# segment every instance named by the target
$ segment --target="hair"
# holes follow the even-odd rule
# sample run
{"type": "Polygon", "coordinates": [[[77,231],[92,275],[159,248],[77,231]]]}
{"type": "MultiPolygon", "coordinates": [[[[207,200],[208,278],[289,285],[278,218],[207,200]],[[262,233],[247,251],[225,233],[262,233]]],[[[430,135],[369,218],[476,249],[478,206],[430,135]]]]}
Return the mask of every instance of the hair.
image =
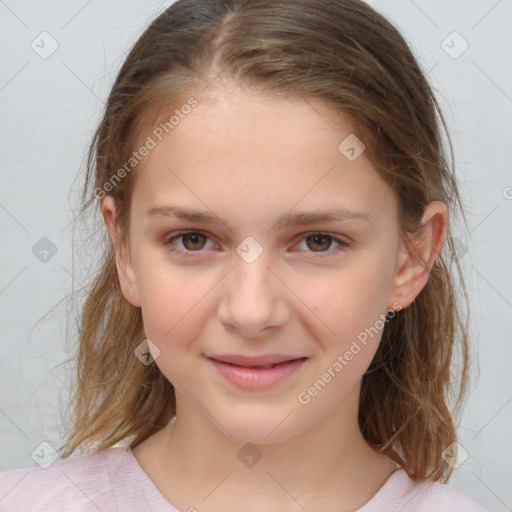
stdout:
{"type": "MultiPolygon", "coordinates": [[[[65,458],[77,451],[103,450],[129,437],[131,449],[167,425],[177,412],[174,389],[155,364],[143,365],[133,352],[145,337],[141,309],[130,304],[121,292],[115,261],[117,248],[129,243],[129,221],[131,197],[136,171],[119,177],[119,171],[130,159],[137,144],[172,108],[184,104],[196,92],[232,84],[245,90],[291,97],[322,100],[334,115],[353,118],[355,134],[366,144],[365,155],[399,199],[399,226],[402,237],[420,232],[423,209],[432,199],[445,202],[451,214],[457,209],[465,216],[453,167],[453,151],[446,124],[434,93],[407,43],[392,24],[361,0],[178,0],[157,17],[134,44],[116,78],[89,149],[80,215],[93,206],[96,214],[100,209],[98,190],[115,200],[119,233],[118,245],[107,237],[105,224],[102,259],[83,303],[79,321],[76,387],[72,396],[73,423],[60,450],[65,458]],[[446,132],[449,154],[443,142],[441,128],[446,132]]],[[[466,399],[469,362],[468,328],[463,308],[469,303],[450,223],[445,243],[428,276],[428,281],[413,302],[385,325],[378,351],[362,379],[358,422],[364,438],[372,448],[399,463],[414,481],[449,479],[453,469],[443,459],[443,451],[457,438],[455,419],[466,399]],[[453,371],[456,348],[461,356],[457,369],[453,371]],[[451,397],[455,402],[451,413],[447,402],[451,397]]]]}

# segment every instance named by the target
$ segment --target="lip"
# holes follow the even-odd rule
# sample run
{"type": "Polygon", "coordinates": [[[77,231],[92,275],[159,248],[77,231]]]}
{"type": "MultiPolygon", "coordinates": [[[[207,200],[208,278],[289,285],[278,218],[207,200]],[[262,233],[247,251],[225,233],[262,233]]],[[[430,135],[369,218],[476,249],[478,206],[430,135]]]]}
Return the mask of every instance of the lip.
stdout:
{"type": "Polygon", "coordinates": [[[285,380],[298,370],[305,363],[308,358],[304,357],[268,355],[255,357],[240,356],[234,355],[212,356],[207,358],[213,366],[227,381],[241,388],[249,390],[256,390],[269,388],[285,380]],[[268,368],[257,368],[256,366],[268,365],[273,363],[275,366],[268,368]]]}
{"type": "Polygon", "coordinates": [[[305,356],[269,354],[258,356],[249,356],[230,354],[221,354],[217,355],[206,356],[210,359],[213,359],[221,362],[243,367],[256,366],[262,366],[270,364],[278,364],[284,362],[302,358],[305,356]]]}

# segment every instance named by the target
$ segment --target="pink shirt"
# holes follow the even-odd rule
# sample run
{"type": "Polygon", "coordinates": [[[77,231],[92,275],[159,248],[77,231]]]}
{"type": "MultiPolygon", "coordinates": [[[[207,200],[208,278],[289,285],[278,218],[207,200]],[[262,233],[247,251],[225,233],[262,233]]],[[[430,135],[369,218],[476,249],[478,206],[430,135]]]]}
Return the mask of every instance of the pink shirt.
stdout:
{"type": "MultiPolygon", "coordinates": [[[[0,472],[0,512],[58,511],[89,512],[142,512],[180,512],[165,499],[138,463],[131,450],[121,447],[113,447],[102,451],[77,457],[58,460],[45,470],[38,466],[0,472]]],[[[373,498],[356,512],[455,512],[487,512],[481,506],[464,494],[448,485],[436,482],[419,484],[412,481],[402,468],[397,468],[373,498]]],[[[197,503],[191,503],[189,510],[202,509],[199,499],[197,503]]]]}

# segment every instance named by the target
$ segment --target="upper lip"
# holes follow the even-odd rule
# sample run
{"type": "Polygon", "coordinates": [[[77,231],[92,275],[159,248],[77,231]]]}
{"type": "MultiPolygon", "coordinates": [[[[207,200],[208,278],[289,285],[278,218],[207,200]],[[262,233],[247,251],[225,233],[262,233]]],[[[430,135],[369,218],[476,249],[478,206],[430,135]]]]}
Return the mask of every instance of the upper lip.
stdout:
{"type": "Polygon", "coordinates": [[[207,357],[218,361],[244,367],[255,366],[261,366],[271,364],[276,364],[288,361],[305,358],[305,356],[279,355],[272,354],[257,356],[249,356],[226,354],[221,354],[217,355],[212,355],[207,357]]]}

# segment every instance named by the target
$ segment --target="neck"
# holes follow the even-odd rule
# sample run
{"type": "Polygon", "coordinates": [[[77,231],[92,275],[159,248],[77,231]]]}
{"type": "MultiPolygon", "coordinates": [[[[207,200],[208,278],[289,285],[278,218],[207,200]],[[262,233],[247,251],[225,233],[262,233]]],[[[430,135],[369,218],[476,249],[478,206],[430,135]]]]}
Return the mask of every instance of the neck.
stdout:
{"type": "Polygon", "coordinates": [[[182,510],[193,510],[192,505],[201,511],[218,510],[239,510],[242,502],[245,510],[296,510],[302,510],[298,503],[308,510],[321,509],[325,511],[355,510],[370,500],[397,467],[389,458],[375,453],[364,440],[357,424],[358,399],[353,399],[351,403],[291,438],[278,443],[257,445],[236,442],[195,407],[178,407],[176,418],[164,429],[133,450],[140,464],[169,502],[182,510]]]}

